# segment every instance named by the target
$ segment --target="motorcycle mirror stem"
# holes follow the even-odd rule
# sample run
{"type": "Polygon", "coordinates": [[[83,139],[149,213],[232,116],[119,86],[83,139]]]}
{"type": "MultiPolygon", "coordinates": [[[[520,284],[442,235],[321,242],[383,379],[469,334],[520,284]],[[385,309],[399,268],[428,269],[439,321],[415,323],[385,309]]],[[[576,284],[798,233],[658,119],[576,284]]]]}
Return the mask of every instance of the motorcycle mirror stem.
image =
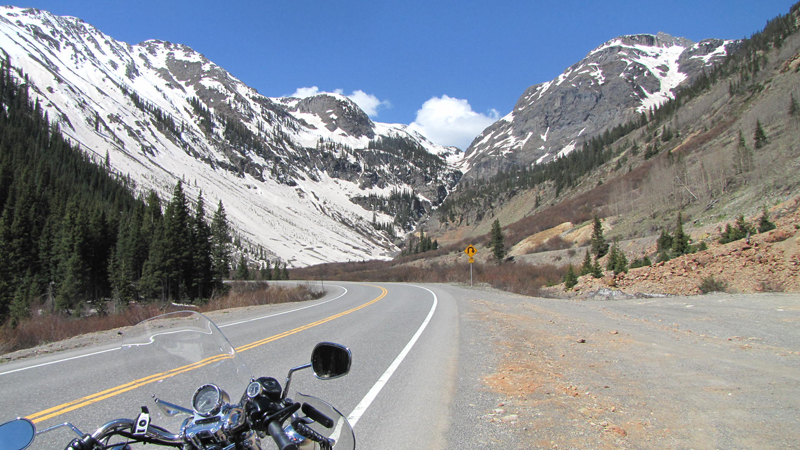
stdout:
{"type": "Polygon", "coordinates": [[[68,422],[52,426],[42,430],[37,431],[34,423],[30,420],[26,418],[18,418],[0,425],[0,449],[5,450],[23,450],[29,447],[32,443],[36,435],[46,433],[53,430],[64,427],[68,427],[79,436],[85,435],[76,427],[68,422]]]}
{"type": "Polygon", "coordinates": [[[281,400],[285,399],[288,394],[292,376],[294,372],[312,367],[311,363],[309,363],[304,365],[295,367],[289,370],[281,397],[281,400]]]}

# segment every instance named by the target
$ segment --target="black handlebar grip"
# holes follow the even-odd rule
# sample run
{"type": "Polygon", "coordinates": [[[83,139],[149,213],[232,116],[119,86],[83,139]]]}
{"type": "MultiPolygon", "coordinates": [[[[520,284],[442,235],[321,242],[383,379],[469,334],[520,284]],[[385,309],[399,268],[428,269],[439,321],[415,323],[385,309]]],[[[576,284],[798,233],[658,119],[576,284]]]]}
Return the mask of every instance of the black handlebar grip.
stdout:
{"type": "Polygon", "coordinates": [[[286,434],[278,421],[274,420],[269,423],[267,429],[268,433],[273,439],[276,444],[280,450],[297,450],[297,446],[286,434]]]}
{"type": "Polygon", "coordinates": [[[68,445],[65,450],[89,450],[93,448],[97,442],[90,434],[86,434],[81,438],[76,438],[72,441],[68,445]]]}

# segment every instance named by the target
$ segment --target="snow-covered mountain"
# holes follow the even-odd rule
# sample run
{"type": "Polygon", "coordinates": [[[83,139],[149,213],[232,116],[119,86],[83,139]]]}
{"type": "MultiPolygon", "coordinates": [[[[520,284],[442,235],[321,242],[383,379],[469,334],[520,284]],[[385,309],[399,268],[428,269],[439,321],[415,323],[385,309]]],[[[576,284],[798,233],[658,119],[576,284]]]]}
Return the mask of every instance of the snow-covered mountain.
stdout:
{"type": "Polygon", "coordinates": [[[177,180],[182,179],[189,198],[196,198],[201,191],[210,209],[222,201],[232,224],[246,243],[265,249],[269,256],[299,266],[324,262],[385,258],[398,249],[385,233],[376,231],[373,222],[392,223],[394,216],[363,207],[399,192],[414,192],[423,208],[441,202],[462,175],[454,167],[464,155],[456,149],[437,146],[403,125],[375,123],[353,102],[341,95],[322,94],[304,99],[265,97],[187,46],[154,40],[135,45],[119,42],[77,18],[56,16],[42,10],[0,7],[0,47],[3,59],[27,82],[30,92],[66,136],[99,160],[108,160],[113,171],[130,176],[142,191],[154,189],[167,200],[177,180]]]}
{"type": "Polygon", "coordinates": [[[723,59],[737,42],[709,39],[698,43],[660,33],[656,35],[630,35],[613,39],[592,50],[584,59],[569,68],[555,80],[529,87],[510,113],[486,129],[475,139],[467,150],[465,163],[470,169],[468,177],[486,177],[512,165],[524,166],[543,163],[567,154],[580,146],[584,139],[596,136],[673,97],[677,89],[693,80],[709,67],[723,59]]]}

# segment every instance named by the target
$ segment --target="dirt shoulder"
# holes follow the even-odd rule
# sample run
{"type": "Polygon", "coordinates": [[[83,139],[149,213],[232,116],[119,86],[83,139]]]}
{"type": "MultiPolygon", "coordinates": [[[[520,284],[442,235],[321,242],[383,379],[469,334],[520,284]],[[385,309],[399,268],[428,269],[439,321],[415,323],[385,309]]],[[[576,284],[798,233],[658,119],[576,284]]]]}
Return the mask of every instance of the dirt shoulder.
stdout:
{"type": "Polygon", "coordinates": [[[482,379],[485,388],[499,397],[493,409],[484,412],[483,420],[514,434],[517,442],[526,442],[525,448],[788,448],[800,441],[800,399],[796,392],[800,376],[800,297],[793,295],[766,294],[746,295],[715,294],[707,296],[609,301],[576,301],[528,298],[495,292],[466,292],[464,299],[473,316],[481,318],[477,326],[490,335],[498,358],[482,379]]]}

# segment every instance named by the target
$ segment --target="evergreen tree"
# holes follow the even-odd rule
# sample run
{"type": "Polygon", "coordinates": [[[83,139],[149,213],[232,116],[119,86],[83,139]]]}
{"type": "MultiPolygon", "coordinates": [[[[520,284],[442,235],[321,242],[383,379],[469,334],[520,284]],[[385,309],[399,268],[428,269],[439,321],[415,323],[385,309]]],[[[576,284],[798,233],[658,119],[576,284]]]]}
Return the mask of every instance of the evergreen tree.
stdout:
{"type": "Polygon", "coordinates": [[[603,235],[603,231],[601,222],[598,216],[596,214],[593,218],[593,231],[591,239],[591,246],[592,252],[597,258],[601,258],[607,254],[609,246],[605,239],[603,235]]]}
{"type": "Polygon", "coordinates": [[[603,271],[599,262],[599,259],[595,258],[591,274],[593,278],[598,279],[603,277],[603,271]]]}
{"type": "Polygon", "coordinates": [[[192,248],[192,220],[190,216],[188,204],[182,186],[180,179],[173,190],[173,196],[165,211],[164,236],[167,251],[166,258],[167,282],[168,298],[175,299],[182,299],[188,297],[187,287],[191,285],[194,277],[192,248]]]}
{"type": "Polygon", "coordinates": [[[578,282],[578,278],[575,272],[573,265],[569,263],[566,273],[564,277],[565,290],[571,290],[578,282]]]}
{"type": "Polygon", "coordinates": [[[141,295],[149,299],[160,299],[162,302],[167,300],[168,296],[168,269],[167,244],[164,232],[164,227],[160,221],[153,226],[147,259],[143,265],[142,274],[138,284],[138,288],[141,295]]]}
{"type": "Polygon", "coordinates": [[[721,234],[720,243],[724,244],[736,241],[745,238],[755,230],[745,220],[743,215],[740,215],[737,219],[735,228],[728,224],[726,224],[725,231],[721,234]]]}
{"type": "Polygon", "coordinates": [[[745,173],[751,171],[753,167],[753,152],[747,145],[743,134],[741,130],[739,130],[736,151],[736,159],[734,162],[735,167],[738,174],[745,173]]]}
{"type": "Polygon", "coordinates": [[[112,291],[112,297],[116,304],[125,305],[136,298],[136,293],[134,287],[134,271],[131,265],[132,259],[130,256],[130,223],[120,227],[120,231],[117,241],[117,245],[110,256],[108,270],[112,291]]]}
{"type": "Polygon", "coordinates": [[[800,104],[798,104],[798,101],[794,98],[793,93],[790,93],[790,101],[789,112],[788,110],[789,115],[795,118],[799,117],[800,115],[800,104]]]}
{"type": "Polygon", "coordinates": [[[659,237],[657,240],[657,253],[666,253],[672,250],[673,244],[673,236],[668,233],[663,228],[659,237]]]}
{"type": "Polygon", "coordinates": [[[262,270],[262,280],[266,280],[268,281],[273,279],[271,264],[269,260],[268,259],[265,263],[264,267],[262,270]]]}
{"type": "Polygon", "coordinates": [[[608,255],[607,264],[606,269],[613,271],[615,275],[623,272],[627,272],[628,268],[628,262],[624,252],[619,249],[618,242],[615,241],[608,255]]]}
{"type": "Polygon", "coordinates": [[[505,255],[505,249],[504,238],[500,224],[499,219],[495,219],[495,221],[493,222],[490,234],[491,243],[490,244],[492,252],[493,257],[498,261],[502,261],[505,255]]]}
{"type": "Polygon", "coordinates": [[[614,271],[617,263],[617,257],[618,249],[616,244],[612,245],[608,254],[606,262],[606,270],[614,271]]]}
{"type": "Polygon", "coordinates": [[[767,137],[765,132],[759,120],[757,120],[756,127],[754,133],[754,146],[756,150],[763,148],[767,143],[767,137]]]}
{"type": "Polygon", "coordinates": [[[581,276],[591,274],[593,270],[593,264],[592,262],[590,253],[588,249],[587,249],[585,253],[585,257],[581,267],[580,274],[581,276]]]}
{"type": "Polygon", "coordinates": [[[246,258],[245,257],[244,253],[242,253],[237,264],[235,275],[235,280],[248,280],[250,276],[246,258]]]}
{"type": "Polygon", "coordinates": [[[672,251],[675,256],[683,255],[690,252],[690,239],[688,235],[684,233],[682,223],[682,215],[679,211],[677,218],[676,228],[672,242],[672,251]]]}
{"type": "Polygon", "coordinates": [[[771,230],[775,229],[776,225],[770,221],[769,216],[769,212],[766,204],[763,208],[761,217],[759,218],[758,229],[758,233],[764,233],[771,230]]]}
{"type": "Polygon", "coordinates": [[[284,280],[289,280],[289,273],[288,271],[286,262],[283,263],[282,278],[284,280]]]}
{"type": "Polygon", "coordinates": [[[25,283],[18,284],[18,287],[10,304],[9,313],[10,318],[9,323],[12,327],[16,327],[21,321],[28,317],[30,311],[29,308],[30,294],[24,290],[25,283]]]}
{"type": "Polygon", "coordinates": [[[619,249],[617,253],[616,263],[614,269],[615,274],[623,273],[628,273],[628,261],[626,256],[624,252],[619,249]]]}
{"type": "Polygon", "coordinates": [[[652,265],[652,263],[650,259],[646,254],[644,257],[636,259],[630,264],[630,269],[633,269],[652,265]]]}
{"type": "Polygon", "coordinates": [[[70,202],[62,231],[58,250],[60,262],[58,263],[55,282],[58,287],[58,293],[55,300],[57,311],[70,311],[74,312],[79,303],[90,298],[90,268],[86,258],[88,254],[88,239],[87,222],[80,209],[77,198],[73,198],[70,202]]]}
{"type": "Polygon", "coordinates": [[[193,295],[199,298],[209,298],[213,287],[212,235],[210,227],[205,218],[204,201],[201,191],[198,197],[193,224],[193,262],[194,276],[192,286],[193,295]]]}
{"type": "Polygon", "coordinates": [[[231,238],[230,231],[225,212],[222,202],[220,201],[217,209],[212,219],[211,229],[212,237],[212,256],[214,281],[217,288],[221,288],[223,280],[227,279],[230,275],[230,248],[231,238]]]}

